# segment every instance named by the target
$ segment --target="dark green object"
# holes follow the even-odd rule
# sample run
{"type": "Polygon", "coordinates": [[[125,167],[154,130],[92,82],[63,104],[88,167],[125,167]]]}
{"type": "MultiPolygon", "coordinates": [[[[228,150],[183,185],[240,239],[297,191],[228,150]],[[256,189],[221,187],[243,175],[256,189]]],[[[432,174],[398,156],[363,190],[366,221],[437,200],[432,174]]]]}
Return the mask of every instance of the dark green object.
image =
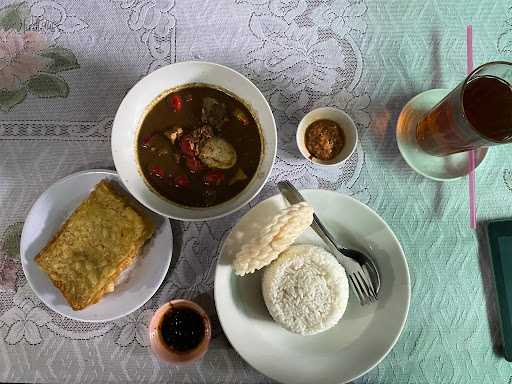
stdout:
{"type": "Polygon", "coordinates": [[[69,70],[76,69],[80,67],[76,57],[71,50],[65,48],[59,47],[51,47],[39,53],[39,55],[48,58],[52,60],[48,65],[46,71],[50,73],[56,73],[69,70]]]}
{"type": "Polygon", "coordinates": [[[4,89],[0,89],[0,109],[3,111],[8,111],[16,105],[22,102],[25,98],[27,94],[27,89],[23,87],[18,89],[11,91],[4,89]]]}
{"type": "Polygon", "coordinates": [[[35,76],[28,80],[27,85],[28,90],[34,95],[43,98],[64,97],[64,98],[68,96],[69,90],[67,83],[57,76],[49,74],[42,73],[36,76],[35,76]]]}
{"type": "Polygon", "coordinates": [[[0,9],[0,29],[4,29],[6,31],[13,29],[17,31],[22,31],[25,26],[25,20],[27,17],[27,9],[23,3],[9,5],[0,9]]]}
{"type": "Polygon", "coordinates": [[[503,341],[503,349],[506,360],[512,362],[512,220],[503,220],[499,221],[492,221],[487,224],[487,231],[491,255],[500,316],[501,330],[503,341]]]}

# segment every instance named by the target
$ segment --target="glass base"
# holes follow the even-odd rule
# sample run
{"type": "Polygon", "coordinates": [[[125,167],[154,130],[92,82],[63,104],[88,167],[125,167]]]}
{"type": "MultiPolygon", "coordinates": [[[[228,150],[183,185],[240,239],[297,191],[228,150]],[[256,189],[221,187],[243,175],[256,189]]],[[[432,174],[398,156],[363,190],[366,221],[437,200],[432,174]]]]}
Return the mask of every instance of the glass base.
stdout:
{"type": "MultiPolygon", "coordinates": [[[[467,152],[450,155],[442,157],[434,156],[425,152],[418,144],[416,138],[416,128],[418,123],[424,115],[428,112],[443,98],[449,93],[449,89],[432,89],[421,93],[412,98],[404,107],[401,112],[398,119],[396,129],[396,136],[397,142],[401,155],[409,166],[418,173],[428,178],[438,181],[449,181],[458,179],[468,174],[468,165],[469,157],[467,152]]],[[[486,156],[489,148],[481,148],[476,151],[476,168],[482,163],[486,156]]]]}

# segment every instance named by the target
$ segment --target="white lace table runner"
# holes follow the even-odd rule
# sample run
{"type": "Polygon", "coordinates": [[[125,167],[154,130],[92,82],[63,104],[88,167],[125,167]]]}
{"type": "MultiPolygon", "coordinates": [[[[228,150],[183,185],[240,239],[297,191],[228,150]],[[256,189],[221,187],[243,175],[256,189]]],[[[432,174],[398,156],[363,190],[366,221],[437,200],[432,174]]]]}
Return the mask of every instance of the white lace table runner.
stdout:
{"type": "MultiPolygon", "coordinates": [[[[25,216],[38,195],[59,178],[80,170],[113,167],[109,139],[112,119],[125,93],[144,75],[161,66],[178,61],[205,60],[228,65],[251,78],[270,101],[280,130],[278,158],[269,183],[250,206],[275,193],[275,181],[289,179],[299,186],[331,189],[346,193],[373,207],[389,222],[403,244],[411,270],[413,297],[407,326],[393,351],[378,367],[356,382],[369,383],[509,382],[512,369],[494,354],[492,334],[496,328],[492,299],[486,258],[479,256],[476,237],[468,228],[465,180],[446,184],[433,183],[413,173],[400,158],[394,139],[394,125],[400,109],[410,97],[430,87],[449,87],[464,77],[465,23],[473,23],[475,34],[475,64],[497,58],[510,59],[512,47],[512,14],[507,3],[407,1],[295,0],[153,0],[29,1],[22,2],[0,1],[0,123],[0,382],[101,382],[265,383],[270,381],[243,362],[224,337],[215,314],[212,293],[216,251],[223,236],[249,207],[224,219],[203,223],[173,223],[176,259],[159,291],[142,309],[117,321],[99,324],[77,323],[50,311],[37,299],[25,280],[19,260],[19,237],[25,216]],[[206,358],[193,366],[173,368],[158,361],[148,350],[147,321],[157,307],[172,297],[191,297],[203,303],[214,320],[214,339],[206,358]],[[356,121],[361,139],[356,152],[342,168],[318,169],[300,158],[293,139],[298,119],[315,106],[334,105],[348,112],[356,121]]],[[[478,172],[479,216],[483,219],[512,215],[512,163],[505,147],[493,150],[478,172]]]]}

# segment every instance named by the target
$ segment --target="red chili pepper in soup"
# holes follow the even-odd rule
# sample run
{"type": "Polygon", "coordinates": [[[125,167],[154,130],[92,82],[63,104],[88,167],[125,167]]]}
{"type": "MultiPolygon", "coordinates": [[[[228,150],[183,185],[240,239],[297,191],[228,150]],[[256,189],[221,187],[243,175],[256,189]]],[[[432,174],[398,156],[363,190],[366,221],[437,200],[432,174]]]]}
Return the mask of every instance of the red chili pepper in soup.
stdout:
{"type": "Polygon", "coordinates": [[[205,167],[201,161],[195,157],[187,156],[186,159],[186,165],[189,170],[193,173],[199,172],[205,169],[205,167]]]}
{"type": "Polygon", "coordinates": [[[210,186],[218,186],[224,182],[225,180],[225,176],[224,172],[217,170],[213,170],[209,172],[208,172],[204,179],[204,181],[205,185],[210,186]]]}
{"type": "Polygon", "coordinates": [[[192,135],[186,134],[181,137],[179,141],[179,147],[181,151],[184,155],[194,157],[196,154],[196,146],[191,136],[192,135]]]}
{"type": "Polygon", "coordinates": [[[171,95],[170,102],[171,106],[175,112],[179,112],[182,108],[182,100],[180,96],[178,95],[173,95],[172,97],[171,95]]]}

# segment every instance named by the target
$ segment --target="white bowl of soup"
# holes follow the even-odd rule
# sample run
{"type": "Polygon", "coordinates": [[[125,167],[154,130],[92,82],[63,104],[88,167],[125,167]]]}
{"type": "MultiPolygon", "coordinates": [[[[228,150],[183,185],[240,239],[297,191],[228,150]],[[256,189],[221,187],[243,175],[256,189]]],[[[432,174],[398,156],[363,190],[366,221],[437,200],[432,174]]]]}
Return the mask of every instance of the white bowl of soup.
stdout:
{"type": "Polygon", "coordinates": [[[276,156],[277,138],[275,121],[268,102],[255,85],[241,74],[225,66],[204,62],[182,62],[161,68],[144,77],[127,93],[118,110],[114,120],[111,140],[114,163],[122,181],[133,196],[148,208],[167,217],[183,220],[207,220],[222,217],[239,209],[257,195],[269,177],[276,156]]]}

